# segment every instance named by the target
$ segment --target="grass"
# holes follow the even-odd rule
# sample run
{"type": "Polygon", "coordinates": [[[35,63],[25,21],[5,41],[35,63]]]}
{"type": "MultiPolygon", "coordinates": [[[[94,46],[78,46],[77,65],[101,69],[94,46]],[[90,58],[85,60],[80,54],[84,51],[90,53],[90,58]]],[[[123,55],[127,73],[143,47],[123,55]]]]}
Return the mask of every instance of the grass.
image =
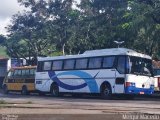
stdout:
{"type": "Polygon", "coordinates": [[[33,102],[30,101],[26,102],[26,104],[33,104],[31,103],[33,102]]]}
{"type": "Polygon", "coordinates": [[[4,100],[0,100],[0,104],[6,104],[8,103],[4,100]]]}

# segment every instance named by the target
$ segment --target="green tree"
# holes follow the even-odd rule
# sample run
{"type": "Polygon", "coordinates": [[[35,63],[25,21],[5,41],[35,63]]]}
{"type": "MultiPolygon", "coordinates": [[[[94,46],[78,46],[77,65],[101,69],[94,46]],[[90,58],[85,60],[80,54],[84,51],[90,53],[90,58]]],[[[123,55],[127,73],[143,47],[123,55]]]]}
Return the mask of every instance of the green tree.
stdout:
{"type": "MultiPolygon", "coordinates": [[[[22,57],[24,58],[29,57],[30,60],[31,58],[32,57],[37,58],[37,56],[44,56],[48,54],[47,51],[49,48],[53,48],[55,47],[51,45],[49,39],[47,39],[47,28],[45,24],[45,18],[42,17],[41,14],[36,13],[36,14],[32,11],[30,12],[26,12],[21,14],[19,13],[13,16],[12,21],[12,25],[8,26],[8,31],[11,33],[8,40],[7,39],[6,45],[8,49],[8,53],[13,57],[22,57]],[[18,44],[13,44],[16,43],[18,44]]],[[[43,3],[36,3],[38,4],[42,4],[43,6],[43,3]]]]}
{"type": "Polygon", "coordinates": [[[35,57],[42,55],[53,55],[52,52],[58,54],[74,54],[81,53],[89,49],[97,49],[117,47],[113,40],[126,41],[123,45],[125,47],[137,50],[138,51],[146,53],[153,56],[160,56],[160,39],[159,41],[160,35],[159,36],[160,28],[160,16],[159,18],[160,10],[160,0],[94,0],[81,0],[80,5],[76,4],[78,8],[73,8],[74,3],[75,5],[75,0],[34,0],[18,0],[20,4],[26,6],[32,10],[29,12],[25,12],[22,14],[17,14],[13,16],[13,21],[12,25],[7,27],[11,34],[8,39],[6,43],[10,55],[21,56],[31,56],[35,57]],[[17,43],[17,46],[12,44],[17,43]]]}
{"type": "Polygon", "coordinates": [[[6,39],[7,38],[2,35],[0,35],[0,45],[2,45],[3,46],[6,40],[6,39]]]}
{"type": "Polygon", "coordinates": [[[160,29],[160,19],[159,15],[160,11],[159,5],[160,7],[160,1],[158,0],[144,0],[140,1],[136,0],[134,1],[130,1],[129,4],[130,9],[128,12],[130,19],[129,23],[128,23],[131,29],[132,35],[135,35],[133,43],[131,48],[132,48],[136,49],[153,56],[157,56],[160,48],[160,41],[159,39],[160,35],[159,36],[160,29]]]}

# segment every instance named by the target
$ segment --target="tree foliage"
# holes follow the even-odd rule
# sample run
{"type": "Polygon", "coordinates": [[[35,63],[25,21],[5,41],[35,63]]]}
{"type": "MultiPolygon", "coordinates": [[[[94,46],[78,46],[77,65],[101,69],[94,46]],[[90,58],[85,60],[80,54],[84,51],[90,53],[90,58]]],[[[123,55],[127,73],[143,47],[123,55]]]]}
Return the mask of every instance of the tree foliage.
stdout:
{"type": "Polygon", "coordinates": [[[154,57],[160,57],[160,33],[160,0],[81,0],[80,4],[77,4],[75,0],[27,0],[18,0],[19,4],[31,9],[30,11],[26,11],[22,13],[18,13],[12,17],[12,24],[8,26],[8,30],[10,33],[9,39],[6,40],[6,44],[8,52],[11,56],[16,57],[26,57],[31,56],[35,58],[38,56],[47,56],[56,54],[76,54],[81,53],[89,49],[99,49],[106,48],[117,47],[113,41],[116,40],[121,41],[125,41],[123,47],[131,48],[136,50],[150,55],[154,57]]]}

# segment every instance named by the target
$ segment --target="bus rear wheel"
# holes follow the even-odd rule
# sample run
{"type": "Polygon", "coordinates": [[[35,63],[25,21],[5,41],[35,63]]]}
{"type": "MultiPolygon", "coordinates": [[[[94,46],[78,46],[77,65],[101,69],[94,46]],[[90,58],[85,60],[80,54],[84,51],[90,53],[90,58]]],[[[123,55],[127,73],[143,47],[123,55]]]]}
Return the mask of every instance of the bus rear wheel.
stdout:
{"type": "Polygon", "coordinates": [[[27,95],[29,93],[26,86],[23,86],[22,89],[21,94],[23,95],[27,95]]]}
{"type": "Polygon", "coordinates": [[[57,84],[53,84],[51,87],[51,91],[50,91],[52,96],[57,97],[59,96],[59,88],[57,84]]]}
{"type": "Polygon", "coordinates": [[[103,84],[101,88],[101,97],[104,99],[108,100],[112,98],[112,91],[110,85],[106,84],[103,84]]]}
{"type": "Polygon", "coordinates": [[[8,89],[7,85],[4,85],[3,88],[3,92],[4,94],[8,94],[8,89]]]}

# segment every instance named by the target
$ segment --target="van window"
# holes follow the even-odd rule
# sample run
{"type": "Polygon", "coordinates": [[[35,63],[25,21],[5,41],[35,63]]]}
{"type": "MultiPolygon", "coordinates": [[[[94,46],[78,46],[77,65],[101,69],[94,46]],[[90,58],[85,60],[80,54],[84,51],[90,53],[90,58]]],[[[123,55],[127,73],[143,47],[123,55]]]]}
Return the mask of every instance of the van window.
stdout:
{"type": "Polygon", "coordinates": [[[22,76],[25,76],[26,74],[26,70],[22,70],[22,76]]]}
{"type": "Polygon", "coordinates": [[[16,77],[21,76],[21,70],[15,70],[14,75],[14,76],[18,76],[16,77]]]}
{"type": "Polygon", "coordinates": [[[30,75],[29,69],[26,69],[25,71],[25,75],[28,76],[30,75]]]}
{"type": "Polygon", "coordinates": [[[35,69],[30,69],[30,75],[35,75],[35,69]]]}

